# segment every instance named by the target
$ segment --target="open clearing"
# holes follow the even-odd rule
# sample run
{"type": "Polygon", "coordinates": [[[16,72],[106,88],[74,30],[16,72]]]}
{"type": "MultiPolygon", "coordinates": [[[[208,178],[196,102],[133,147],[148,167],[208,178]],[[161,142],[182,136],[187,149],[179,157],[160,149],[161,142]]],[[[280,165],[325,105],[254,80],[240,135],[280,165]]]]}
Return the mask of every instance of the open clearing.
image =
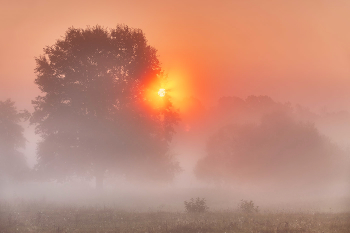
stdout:
{"type": "Polygon", "coordinates": [[[350,213],[322,213],[306,212],[302,213],[282,212],[263,212],[255,214],[245,214],[233,211],[220,212],[218,211],[201,214],[191,214],[183,212],[164,212],[160,211],[146,212],[133,212],[120,210],[116,208],[102,207],[86,207],[60,206],[49,204],[32,203],[10,204],[4,203],[0,205],[0,233],[21,232],[21,233],[32,232],[38,233],[45,232],[59,233],[68,232],[106,232],[110,233],[125,232],[135,233],[139,232],[146,233],[171,232],[175,233],[180,232],[196,233],[219,232],[223,233],[236,232],[276,233],[277,232],[297,233],[308,232],[334,232],[341,233],[350,232],[350,213]]]}

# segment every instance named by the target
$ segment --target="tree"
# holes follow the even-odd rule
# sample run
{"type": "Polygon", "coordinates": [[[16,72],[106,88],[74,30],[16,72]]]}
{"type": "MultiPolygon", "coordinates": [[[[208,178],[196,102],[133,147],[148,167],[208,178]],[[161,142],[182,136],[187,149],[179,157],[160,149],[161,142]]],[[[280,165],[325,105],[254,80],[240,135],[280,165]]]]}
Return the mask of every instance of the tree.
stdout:
{"type": "Polygon", "coordinates": [[[9,99],[5,101],[0,101],[0,180],[19,180],[24,177],[25,173],[29,171],[26,162],[24,155],[18,149],[24,148],[26,140],[23,134],[24,130],[23,126],[20,125],[21,121],[29,119],[29,113],[26,111],[18,111],[15,106],[15,103],[9,99]]]}
{"type": "Polygon", "coordinates": [[[189,202],[185,201],[184,202],[185,207],[186,211],[186,212],[191,213],[202,213],[206,212],[209,208],[207,205],[206,201],[203,197],[201,200],[198,196],[195,200],[192,197],[189,202]]]}
{"type": "Polygon", "coordinates": [[[250,201],[245,200],[241,200],[239,206],[238,206],[240,211],[246,214],[258,213],[259,212],[259,208],[257,205],[256,207],[254,203],[251,199],[250,201]]]}
{"type": "Polygon", "coordinates": [[[313,124],[295,121],[292,116],[283,111],[277,112],[264,116],[260,124],[235,124],[224,126],[210,137],[207,143],[207,155],[199,161],[195,169],[196,176],[200,179],[214,182],[241,183],[257,185],[259,184],[270,185],[278,184],[278,187],[287,188],[300,187],[311,184],[315,185],[323,183],[327,183],[333,179],[338,166],[341,162],[343,158],[344,152],[340,149],[327,138],[319,133],[313,124]]]}
{"type": "Polygon", "coordinates": [[[64,180],[73,175],[96,178],[96,187],[102,188],[103,178],[106,172],[119,172],[130,177],[141,177],[170,179],[179,168],[168,152],[170,142],[174,133],[174,126],[179,120],[177,112],[174,110],[168,95],[161,99],[161,105],[154,105],[149,97],[149,91],[156,96],[161,83],[164,79],[155,49],[147,44],[147,40],[141,30],[120,25],[113,29],[107,29],[97,26],[84,29],[69,28],[64,38],[58,40],[55,44],[44,49],[44,54],[36,59],[36,70],[37,77],[35,81],[44,95],[37,97],[33,102],[35,110],[31,119],[32,123],[36,124],[36,132],[41,135],[42,139],[38,146],[38,163],[35,169],[53,179],[64,180]]]}

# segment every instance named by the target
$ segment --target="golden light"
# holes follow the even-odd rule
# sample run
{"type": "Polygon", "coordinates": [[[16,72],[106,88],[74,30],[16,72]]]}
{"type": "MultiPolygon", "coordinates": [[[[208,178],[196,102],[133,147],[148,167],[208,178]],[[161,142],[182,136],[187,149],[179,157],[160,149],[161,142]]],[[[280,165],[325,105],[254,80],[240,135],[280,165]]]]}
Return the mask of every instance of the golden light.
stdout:
{"type": "Polygon", "coordinates": [[[174,71],[165,77],[161,76],[148,84],[145,88],[145,95],[144,97],[146,101],[152,108],[157,109],[161,109],[171,102],[175,109],[181,109],[181,111],[185,111],[184,107],[184,98],[188,97],[190,92],[187,81],[188,77],[187,73],[175,72],[174,71]],[[164,100],[164,98],[168,98],[169,102],[164,100]]]}
{"type": "Polygon", "coordinates": [[[164,97],[166,93],[165,89],[161,88],[160,90],[159,88],[158,94],[160,97],[164,97]]]}

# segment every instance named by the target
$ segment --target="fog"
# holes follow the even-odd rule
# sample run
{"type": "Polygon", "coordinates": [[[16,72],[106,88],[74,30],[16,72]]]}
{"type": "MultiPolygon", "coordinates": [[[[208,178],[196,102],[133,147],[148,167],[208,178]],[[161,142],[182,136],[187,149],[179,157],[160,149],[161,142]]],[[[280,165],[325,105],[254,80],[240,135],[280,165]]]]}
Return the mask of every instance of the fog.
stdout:
{"type": "Polygon", "coordinates": [[[343,1],[296,1],[290,2],[226,1],[216,4],[194,0],[169,4],[162,1],[152,1],[147,5],[140,1],[117,3],[102,0],[99,4],[76,1],[64,1],[49,3],[39,0],[30,4],[23,1],[1,3],[2,33],[0,63],[0,140],[0,202],[16,203],[27,202],[79,206],[106,206],[129,211],[185,211],[184,201],[198,197],[206,199],[210,210],[236,210],[241,200],[251,200],[263,210],[339,212],[350,211],[350,87],[348,15],[350,5],[343,1]],[[157,95],[159,87],[167,91],[164,98],[157,95]],[[105,41],[125,38],[113,44],[105,41]],[[9,97],[14,104],[5,104],[9,97]],[[109,50],[116,53],[103,53],[109,50]]]}
{"type": "MultiPolygon", "coordinates": [[[[170,152],[181,167],[181,171],[171,180],[164,181],[139,179],[134,177],[130,179],[123,174],[106,173],[103,190],[96,189],[95,177],[88,176],[84,177],[73,176],[66,180],[59,181],[31,178],[18,180],[12,183],[7,181],[2,183],[1,196],[2,200],[12,202],[34,201],[40,203],[53,203],[83,206],[112,206],[119,209],[134,211],[184,211],[183,201],[195,197],[205,197],[211,210],[219,210],[236,209],[241,199],[254,200],[263,210],[314,211],[348,211],[350,175],[349,146],[347,139],[349,135],[350,118],[348,112],[327,112],[315,113],[299,104],[279,103],[267,96],[250,96],[245,99],[236,97],[222,97],[215,106],[205,108],[199,100],[193,97],[184,100],[188,104],[186,114],[181,115],[182,120],[176,128],[176,132],[170,146],[170,152]],[[222,153],[232,147],[239,160],[230,165],[235,155],[222,153]],[[205,170],[201,169],[201,164],[209,158],[213,159],[205,170]],[[227,136],[219,135],[223,132],[231,133],[231,141],[225,141],[227,136]]],[[[25,136],[31,139],[21,151],[27,156],[27,162],[30,168],[36,168],[36,145],[41,139],[33,133],[34,127],[27,124],[25,136]]],[[[128,166],[139,166],[135,164],[128,166]]]]}

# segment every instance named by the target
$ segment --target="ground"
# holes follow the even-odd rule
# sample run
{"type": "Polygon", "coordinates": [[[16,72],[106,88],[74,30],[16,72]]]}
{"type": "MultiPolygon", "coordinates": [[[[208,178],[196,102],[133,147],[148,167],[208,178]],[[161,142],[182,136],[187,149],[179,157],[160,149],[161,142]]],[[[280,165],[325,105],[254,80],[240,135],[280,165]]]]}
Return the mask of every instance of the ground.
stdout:
{"type": "Polygon", "coordinates": [[[91,207],[59,205],[35,202],[21,202],[16,204],[0,203],[0,233],[20,232],[23,233],[29,232],[42,233],[84,232],[85,233],[93,232],[108,233],[126,232],[135,233],[155,233],[162,232],[175,233],[179,232],[200,233],[218,232],[223,233],[235,232],[240,233],[270,233],[285,232],[289,233],[318,232],[334,232],[341,233],[350,232],[350,213],[325,213],[305,212],[301,213],[289,212],[266,212],[261,209],[260,213],[248,214],[241,213],[237,211],[210,211],[200,214],[191,214],[184,212],[172,212],[152,211],[148,212],[124,211],[114,207],[91,207]]]}

